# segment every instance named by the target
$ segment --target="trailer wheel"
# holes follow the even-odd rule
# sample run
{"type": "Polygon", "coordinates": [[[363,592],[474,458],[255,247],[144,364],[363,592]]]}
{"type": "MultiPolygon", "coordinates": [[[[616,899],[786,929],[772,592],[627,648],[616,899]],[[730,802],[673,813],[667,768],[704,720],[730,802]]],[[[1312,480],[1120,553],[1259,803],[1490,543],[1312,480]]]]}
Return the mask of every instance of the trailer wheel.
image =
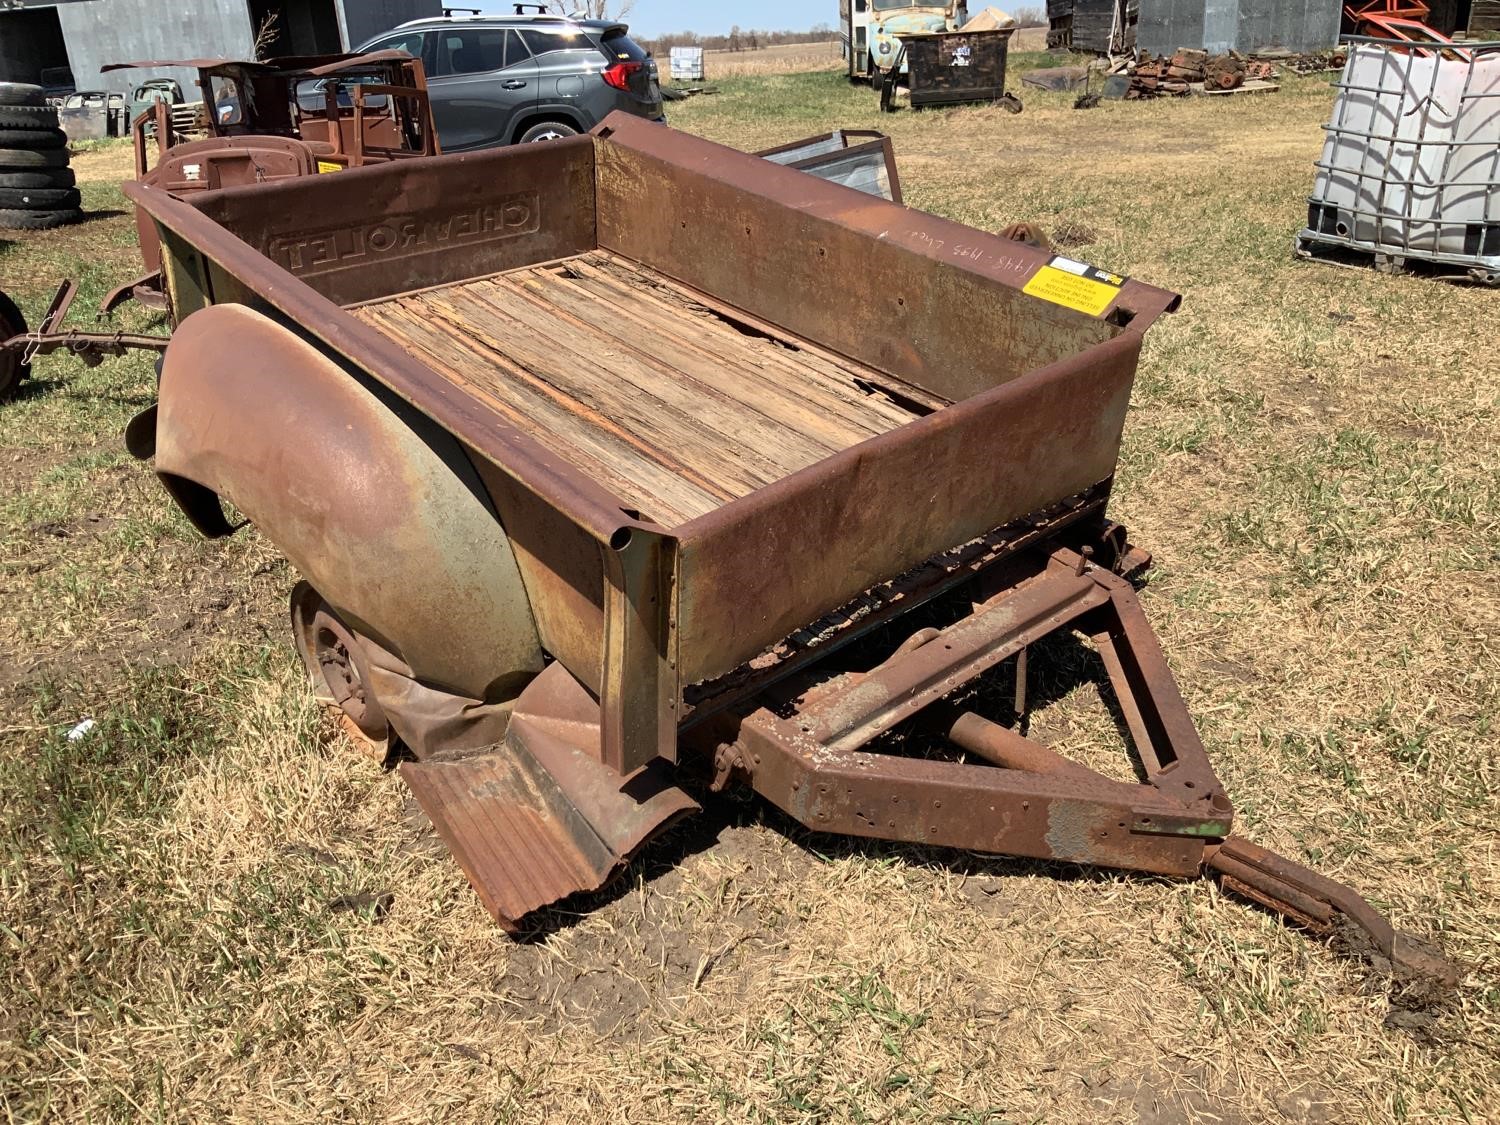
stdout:
{"type": "MultiPolygon", "coordinates": [[[[30,363],[23,362],[20,350],[7,349],[0,352],[0,401],[7,399],[30,373],[30,363]]],[[[19,309],[4,292],[0,290],[0,342],[25,333],[28,329],[19,309]]]]}
{"type": "Polygon", "coordinates": [[[291,614],[295,644],[309,674],[315,696],[321,701],[340,708],[348,732],[366,745],[365,750],[371,756],[383,760],[390,748],[391,732],[384,710],[368,687],[369,674],[362,645],[322,596],[308,583],[298,582],[291,595],[291,614]]]}

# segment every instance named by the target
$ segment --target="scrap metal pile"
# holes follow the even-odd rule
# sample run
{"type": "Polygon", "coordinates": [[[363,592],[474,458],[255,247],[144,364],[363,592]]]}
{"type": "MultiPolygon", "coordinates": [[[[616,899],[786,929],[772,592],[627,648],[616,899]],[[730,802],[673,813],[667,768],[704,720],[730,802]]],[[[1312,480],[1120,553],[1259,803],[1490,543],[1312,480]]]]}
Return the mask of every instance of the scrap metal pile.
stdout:
{"type": "Polygon", "coordinates": [[[1143,52],[1130,73],[1130,85],[1124,96],[1128,99],[1150,98],[1164,95],[1185,96],[1195,93],[1225,93],[1249,88],[1276,89],[1269,83],[1276,73],[1270,62],[1249,59],[1235,51],[1216,54],[1203,50],[1183,48],[1168,56],[1155,57],[1143,52]],[[1260,84],[1247,87],[1247,82],[1260,84]]]}

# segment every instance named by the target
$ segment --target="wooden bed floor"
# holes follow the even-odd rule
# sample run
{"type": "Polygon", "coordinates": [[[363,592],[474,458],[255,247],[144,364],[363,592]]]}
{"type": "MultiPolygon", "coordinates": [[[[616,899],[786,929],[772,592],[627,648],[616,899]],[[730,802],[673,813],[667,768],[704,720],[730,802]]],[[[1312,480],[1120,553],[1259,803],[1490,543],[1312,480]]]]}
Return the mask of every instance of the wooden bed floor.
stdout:
{"type": "Polygon", "coordinates": [[[630,507],[665,526],[675,526],[942,405],[877,390],[888,378],[727,310],[710,309],[698,293],[604,250],[357,306],[350,310],[461,388],[485,400],[518,427],[617,494],[630,507]]]}

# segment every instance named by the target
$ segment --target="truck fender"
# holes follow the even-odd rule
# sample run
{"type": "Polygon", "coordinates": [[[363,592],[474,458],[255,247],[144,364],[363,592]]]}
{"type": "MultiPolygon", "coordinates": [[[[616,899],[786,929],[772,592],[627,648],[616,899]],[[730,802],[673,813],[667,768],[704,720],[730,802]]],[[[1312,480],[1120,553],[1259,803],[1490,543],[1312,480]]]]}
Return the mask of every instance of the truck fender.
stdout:
{"type": "Polygon", "coordinates": [[[210,536],[234,531],[218,503],[221,497],[268,537],[352,628],[395,654],[421,684],[473,700],[499,702],[513,699],[544,665],[537,630],[510,542],[464,449],[452,436],[359,371],[351,370],[290,329],[245,306],[229,304],[205,308],[183,319],[174,334],[162,367],[155,423],[155,470],[193,523],[210,536]]]}

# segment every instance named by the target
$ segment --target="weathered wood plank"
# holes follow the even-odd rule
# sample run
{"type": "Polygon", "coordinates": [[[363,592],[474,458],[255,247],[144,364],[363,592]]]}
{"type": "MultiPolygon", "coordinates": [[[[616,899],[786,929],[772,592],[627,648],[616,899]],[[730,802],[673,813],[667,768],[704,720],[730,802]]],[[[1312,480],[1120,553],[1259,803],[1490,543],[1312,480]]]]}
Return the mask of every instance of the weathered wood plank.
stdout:
{"type": "Polygon", "coordinates": [[[880,373],[778,332],[644,267],[600,250],[582,255],[359,305],[350,312],[391,337],[459,387],[490,402],[513,424],[614,492],[625,505],[668,527],[700,515],[940,406],[882,384],[880,373]]]}

